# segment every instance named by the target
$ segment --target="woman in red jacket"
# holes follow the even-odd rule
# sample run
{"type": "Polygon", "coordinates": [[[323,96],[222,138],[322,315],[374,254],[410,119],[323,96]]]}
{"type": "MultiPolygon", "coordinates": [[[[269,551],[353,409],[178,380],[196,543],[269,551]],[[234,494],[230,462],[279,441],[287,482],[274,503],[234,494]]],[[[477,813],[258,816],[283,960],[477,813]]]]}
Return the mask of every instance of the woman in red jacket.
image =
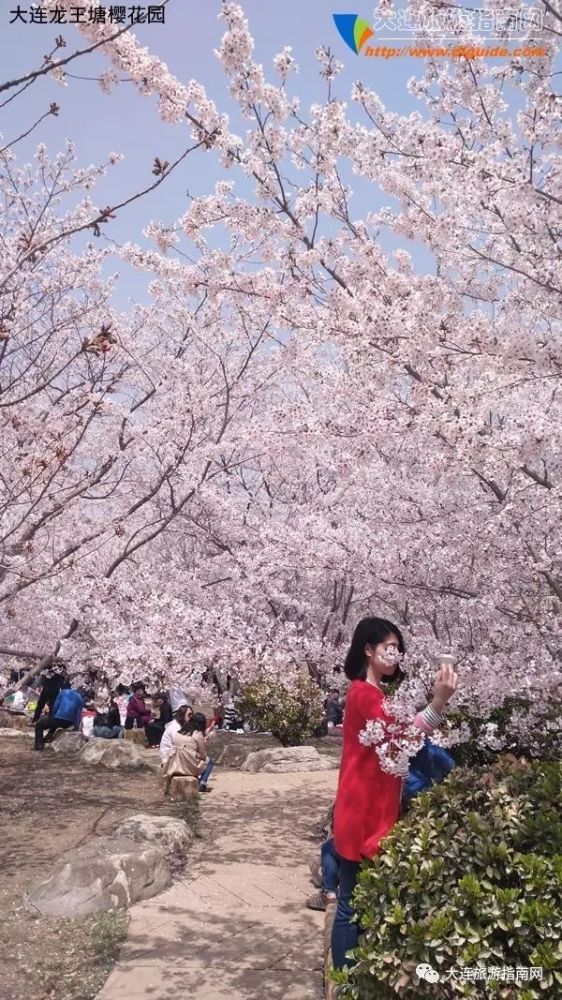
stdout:
{"type": "MultiPolygon", "coordinates": [[[[404,643],[400,630],[388,620],[371,617],[359,621],[345,663],[345,673],[352,682],[347,692],[343,730],[343,750],[334,815],[334,834],[335,848],[341,859],[341,865],[338,901],[332,936],[332,952],[335,969],[341,969],[346,963],[346,953],[357,946],[359,929],[353,918],[351,900],[361,862],[376,855],[381,841],[392,828],[399,817],[402,778],[382,769],[377,750],[365,740],[364,734],[369,721],[391,727],[396,721],[384,711],[384,681],[396,680],[402,676],[397,662],[404,653],[404,643]]],[[[430,734],[442,721],[442,711],[456,689],[457,678],[452,666],[446,665],[439,670],[434,683],[433,700],[413,721],[414,727],[430,734]]]]}
{"type": "Polygon", "coordinates": [[[145,702],[146,692],[144,684],[139,682],[132,685],[132,695],[128,702],[126,716],[125,729],[129,730],[133,728],[136,720],[137,727],[144,729],[147,723],[153,719],[152,713],[147,707],[145,702]]]}

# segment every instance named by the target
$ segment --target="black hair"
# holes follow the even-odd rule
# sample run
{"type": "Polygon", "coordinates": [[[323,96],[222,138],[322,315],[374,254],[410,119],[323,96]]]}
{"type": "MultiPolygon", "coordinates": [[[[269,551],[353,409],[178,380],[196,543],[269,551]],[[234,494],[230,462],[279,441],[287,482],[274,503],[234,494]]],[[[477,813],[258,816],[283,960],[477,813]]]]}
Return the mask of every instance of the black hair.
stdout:
{"type": "Polygon", "coordinates": [[[142,689],[146,694],[146,688],[144,683],[142,682],[136,682],[131,685],[133,693],[136,693],[138,690],[142,689]]]}
{"type": "MultiPolygon", "coordinates": [[[[345,661],[344,668],[346,676],[351,680],[366,680],[367,666],[365,648],[367,644],[375,646],[382,642],[391,634],[397,635],[399,652],[404,656],[405,650],[404,641],[401,632],[397,626],[385,619],[374,617],[365,617],[357,624],[345,661]]],[[[401,680],[404,676],[403,672],[398,665],[392,675],[383,679],[386,683],[401,680]]]]}
{"type": "Polygon", "coordinates": [[[207,726],[205,714],[197,712],[185,723],[184,729],[191,734],[197,731],[205,734],[207,726]]]}
{"type": "Polygon", "coordinates": [[[117,686],[116,691],[116,695],[118,696],[122,696],[128,694],[129,694],[129,688],[127,687],[121,683],[120,682],[117,686]]]}
{"type": "Polygon", "coordinates": [[[180,723],[184,724],[185,718],[187,712],[192,710],[191,706],[185,705],[181,705],[173,714],[173,718],[180,722],[180,723]]]}

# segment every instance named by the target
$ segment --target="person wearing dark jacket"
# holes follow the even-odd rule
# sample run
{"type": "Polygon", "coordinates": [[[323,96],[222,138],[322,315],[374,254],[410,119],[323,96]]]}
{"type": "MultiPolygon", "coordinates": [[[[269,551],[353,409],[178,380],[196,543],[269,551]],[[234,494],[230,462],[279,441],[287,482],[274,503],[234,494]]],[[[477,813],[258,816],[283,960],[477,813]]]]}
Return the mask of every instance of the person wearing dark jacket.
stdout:
{"type": "Polygon", "coordinates": [[[54,735],[56,729],[61,728],[66,729],[72,727],[76,730],[79,730],[82,712],[85,702],[81,694],[77,691],[72,690],[66,681],[66,686],[61,689],[54,703],[52,713],[49,717],[39,720],[35,726],[35,743],[34,750],[40,751],[44,749],[44,734],[47,729],[51,739],[54,735]]]}
{"type": "Polygon", "coordinates": [[[57,673],[42,677],[42,685],[40,694],[33,717],[33,724],[37,723],[41,717],[44,708],[47,704],[49,710],[49,714],[53,715],[53,708],[58,695],[63,686],[65,679],[63,674],[57,673]]]}
{"type": "Polygon", "coordinates": [[[329,693],[325,703],[326,720],[329,727],[340,726],[343,720],[343,709],[338,689],[332,689],[329,693]]]}
{"type": "Polygon", "coordinates": [[[154,698],[153,704],[155,708],[159,708],[159,717],[146,723],[145,729],[147,741],[149,747],[159,747],[166,725],[172,721],[173,715],[170,701],[166,692],[162,692],[154,698]]]}
{"type": "Polygon", "coordinates": [[[93,737],[111,739],[123,737],[123,728],[121,725],[121,719],[119,707],[112,698],[107,713],[97,713],[92,732],[93,737]]]}

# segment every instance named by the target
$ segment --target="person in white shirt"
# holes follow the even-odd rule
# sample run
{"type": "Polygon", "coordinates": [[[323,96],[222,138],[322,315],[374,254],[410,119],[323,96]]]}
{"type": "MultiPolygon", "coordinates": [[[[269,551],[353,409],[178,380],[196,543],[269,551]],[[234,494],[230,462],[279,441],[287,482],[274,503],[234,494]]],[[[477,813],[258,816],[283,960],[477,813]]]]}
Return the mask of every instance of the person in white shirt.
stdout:
{"type": "Polygon", "coordinates": [[[186,704],[184,704],[175,711],[173,720],[167,724],[164,730],[159,747],[162,765],[165,763],[174,746],[173,741],[174,737],[182,728],[185,724],[193,715],[193,711],[191,707],[186,704]]]}

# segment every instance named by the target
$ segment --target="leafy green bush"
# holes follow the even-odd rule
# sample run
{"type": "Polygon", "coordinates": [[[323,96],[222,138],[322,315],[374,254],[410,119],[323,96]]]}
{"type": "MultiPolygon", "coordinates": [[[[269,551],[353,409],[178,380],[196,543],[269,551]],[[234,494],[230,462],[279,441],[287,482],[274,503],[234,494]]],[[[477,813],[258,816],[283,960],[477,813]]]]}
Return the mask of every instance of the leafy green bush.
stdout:
{"type": "Polygon", "coordinates": [[[317,684],[310,678],[299,674],[289,682],[291,686],[286,686],[280,682],[268,677],[262,677],[246,686],[237,701],[237,708],[242,716],[260,729],[270,731],[285,746],[294,746],[301,745],[312,736],[322,721],[323,715],[322,694],[317,684]]]}
{"type": "Polygon", "coordinates": [[[408,816],[393,829],[377,859],[362,868],[354,900],[363,931],[355,966],[348,975],[334,975],[342,985],[341,996],[356,1000],[476,997],[528,999],[561,995],[562,788],[560,763],[524,762],[508,756],[486,770],[457,770],[443,783],[416,799],[408,816]],[[510,982],[490,977],[489,969],[525,969],[542,968],[542,980],[510,982]],[[430,982],[418,977],[415,967],[424,962],[440,973],[438,982],[430,982]],[[486,970],[486,980],[466,981],[476,967],[486,970]]]}

